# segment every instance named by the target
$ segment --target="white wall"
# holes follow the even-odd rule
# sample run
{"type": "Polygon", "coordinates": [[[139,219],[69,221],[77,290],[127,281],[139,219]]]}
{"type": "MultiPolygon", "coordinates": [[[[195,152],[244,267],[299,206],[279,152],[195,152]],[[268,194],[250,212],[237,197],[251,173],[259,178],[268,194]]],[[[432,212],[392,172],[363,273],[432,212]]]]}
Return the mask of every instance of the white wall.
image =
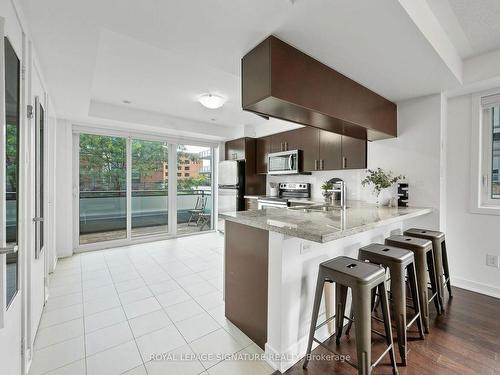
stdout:
{"type": "Polygon", "coordinates": [[[368,164],[369,168],[379,167],[390,170],[397,174],[404,174],[409,184],[409,203],[413,206],[420,206],[431,207],[435,209],[435,213],[409,221],[409,225],[431,228],[440,228],[439,214],[441,202],[440,190],[441,154],[441,129],[443,120],[442,111],[444,98],[440,95],[431,95],[398,103],[398,137],[369,143],[368,148],[368,164]]]}
{"type": "Polygon", "coordinates": [[[55,182],[55,190],[56,226],[56,236],[55,240],[58,257],[65,257],[73,255],[73,183],[72,179],[73,159],[73,151],[72,128],[70,123],[66,120],[58,119],[56,124],[55,139],[56,146],[55,153],[56,159],[55,182]]]}
{"type": "Polygon", "coordinates": [[[448,100],[447,169],[446,177],[447,181],[447,205],[446,214],[447,224],[446,237],[453,284],[468,289],[483,293],[500,297],[500,270],[486,266],[486,254],[500,255],[500,243],[498,233],[500,226],[500,216],[469,213],[470,195],[470,155],[471,149],[470,138],[472,123],[472,101],[471,94],[454,98],[448,100]]]}

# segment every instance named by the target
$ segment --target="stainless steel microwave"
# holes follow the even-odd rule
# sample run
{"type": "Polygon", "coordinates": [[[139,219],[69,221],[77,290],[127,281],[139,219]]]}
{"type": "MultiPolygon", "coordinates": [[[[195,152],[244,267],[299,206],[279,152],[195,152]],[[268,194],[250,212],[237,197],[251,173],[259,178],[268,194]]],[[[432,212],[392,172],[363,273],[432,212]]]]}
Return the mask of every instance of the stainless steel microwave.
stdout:
{"type": "Polygon", "coordinates": [[[273,175],[296,174],[300,173],[301,158],[302,154],[301,150],[291,150],[289,151],[280,152],[272,153],[268,154],[268,174],[273,175]]]}

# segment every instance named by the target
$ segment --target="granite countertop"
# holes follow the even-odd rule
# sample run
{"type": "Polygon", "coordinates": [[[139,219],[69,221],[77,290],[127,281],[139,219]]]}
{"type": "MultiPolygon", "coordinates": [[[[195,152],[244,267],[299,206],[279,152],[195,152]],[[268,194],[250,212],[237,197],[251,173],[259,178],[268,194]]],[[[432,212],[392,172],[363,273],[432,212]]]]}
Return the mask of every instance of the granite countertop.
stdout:
{"type": "Polygon", "coordinates": [[[379,207],[375,205],[356,201],[350,201],[347,209],[322,212],[305,211],[300,209],[274,208],[270,209],[220,213],[220,217],[226,220],[266,230],[321,243],[332,241],[371,229],[375,227],[394,223],[433,212],[433,208],[417,207],[379,207]]]}

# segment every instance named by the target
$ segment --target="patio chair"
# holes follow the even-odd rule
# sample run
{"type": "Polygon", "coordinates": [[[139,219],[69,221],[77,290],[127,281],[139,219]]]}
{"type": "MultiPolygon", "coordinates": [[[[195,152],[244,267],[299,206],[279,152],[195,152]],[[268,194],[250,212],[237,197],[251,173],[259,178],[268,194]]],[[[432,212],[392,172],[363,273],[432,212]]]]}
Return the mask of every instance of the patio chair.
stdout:
{"type": "Polygon", "coordinates": [[[193,222],[195,226],[198,226],[198,221],[199,223],[200,215],[204,212],[206,205],[208,196],[198,196],[196,201],[195,208],[187,211],[191,214],[187,223],[188,226],[192,225],[193,222]]]}
{"type": "Polygon", "coordinates": [[[200,228],[199,230],[202,231],[206,224],[208,227],[210,226],[211,214],[210,212],[203,212],[198,215],[197,225],[201,227],[200,228]]]}

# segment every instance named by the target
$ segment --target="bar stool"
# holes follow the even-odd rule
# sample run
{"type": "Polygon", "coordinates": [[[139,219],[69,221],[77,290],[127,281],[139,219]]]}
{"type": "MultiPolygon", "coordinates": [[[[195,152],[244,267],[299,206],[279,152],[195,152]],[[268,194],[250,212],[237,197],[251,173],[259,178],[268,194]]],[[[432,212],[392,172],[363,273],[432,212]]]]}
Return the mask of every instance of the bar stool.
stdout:
{"type": "MultiPolygon", "coordinates": [[[[393,308],[396,325],[397,335],[400,357],[404,366],[406,366],[407,356],[407,329],[416,322],[421,339],[424,339],[416,274],[414,259],[414,255],[411,251],[401,248],[374,243],[359,249],[359,260],[381,265],[389,269],[390,275],[390,284],[391,304],[393,308]],[[415,315],[407,324],[406,312],[407,308],[406,287],[406,280],[405,275],[407,271],[408,278],[415,315]]],[[[352,323],[349,323],[348,332],[352,323]]]]}
{"type": "Polygon", "coordinates": [[[446,285],[448,290],[449,296],[451,299],[452,294],[450,277],[447,254],[445,236],[443,232],[429,230],[416,228],[412,228],[405,231],[403,235],[426,239],[432,241],[434,256],[434,262],[436,266],[436,276],[438,284],[439,302],[440,300],[441,311],[444,311],[444,285],[446,285]]]}
{"type": "Polygon", "coordinates": [[[384,268],[347,257],[342,256],[321,263],[319,269],[306,356],[303,368],[307,368],[310,358],[313,341],[335,354],[330,348],[314,337],[316,330],[335,318],[336,326],[336,340],[338,345],[342,334],[343,324],[345,316],[345,311],[348,288],[352,289],[352,307],[354,311],[356,346],[358,363],[346,362],[357,369],[359,375],[370,375],[373,369],[388,352],[394,374],[398,374],[396,364],[392,336],[392,332],[386,285],[386,277],[384,268]],[[335,297],[337,309],[336,314],[318,326],[316,326],[325,282],[335,283],[335,297]],[[371,309],[370,302],[373,289],[377,289],[381,298],[385,335],[371,329],[371,309]],[[371,363],[371,331],[386,338],[387,348],[375,362],[371,363]]]}
{"type": "Polygon", "coordinates": [[[435,266],[434,261],[432,242],[428,240],[400,235],[395,235],[385,239],[385,244],[410,250],[414,255],[416,270],[420,307],[425,333],[429,333],[429,302],[434,301],[437,313],[441,313],[438,297],[435,266]],[[427,278],[427,272],[429,277],[432,293],[429,297],[427,278]]]}

